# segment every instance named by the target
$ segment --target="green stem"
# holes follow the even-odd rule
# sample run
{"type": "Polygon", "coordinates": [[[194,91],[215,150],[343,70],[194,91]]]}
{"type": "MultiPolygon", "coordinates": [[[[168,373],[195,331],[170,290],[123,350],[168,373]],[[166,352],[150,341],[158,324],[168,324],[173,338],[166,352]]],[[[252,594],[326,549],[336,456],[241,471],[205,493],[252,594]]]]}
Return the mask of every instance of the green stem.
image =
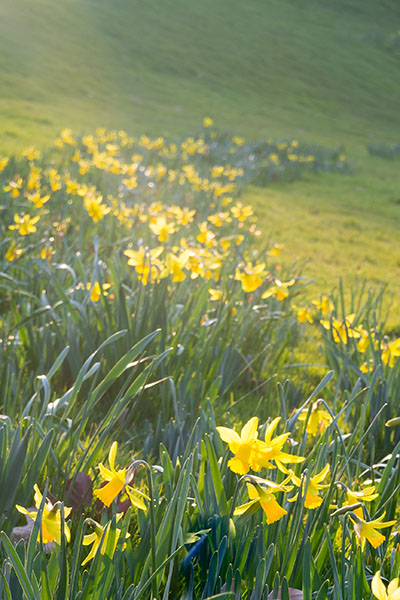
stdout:
{"type": "MultiPolygon", "coordinates": [[[[151,548],[152,571],[152,575],[154,575],[156,571],[156,545],[155,522],[154,499],[154,491],[152,474],[152,470],[150,465],[146,461],[142,460],[137,460],[132,464],[132,468],[139,466],[143,466],[146,468],[148,475],[149,488],[150,502],[150,526],[151,548]]],[[[157,597],[157,581],[155,576],[152,582],[152,594],[154,599],[158,598],[157,597]]]]}

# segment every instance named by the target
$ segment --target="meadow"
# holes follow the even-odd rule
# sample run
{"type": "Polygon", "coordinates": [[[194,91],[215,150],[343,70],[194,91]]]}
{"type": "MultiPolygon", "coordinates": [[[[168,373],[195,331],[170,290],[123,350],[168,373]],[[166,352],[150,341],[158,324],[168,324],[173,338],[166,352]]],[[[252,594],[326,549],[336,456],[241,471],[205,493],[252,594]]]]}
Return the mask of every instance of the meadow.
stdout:
{"type": "Polygon", "coordinates": [[[400,340],[398,306],[400,251],[398,236],[399,199],[398,54],[396,22],[400,15],[396,2],[274,2],[162,2],[95,2],[3,1],[1,10],[0,191],[0,390],[0,597],[15,599],[216,599],[395,600],[400,597],[399,464],[399,414],[400,340]]]}

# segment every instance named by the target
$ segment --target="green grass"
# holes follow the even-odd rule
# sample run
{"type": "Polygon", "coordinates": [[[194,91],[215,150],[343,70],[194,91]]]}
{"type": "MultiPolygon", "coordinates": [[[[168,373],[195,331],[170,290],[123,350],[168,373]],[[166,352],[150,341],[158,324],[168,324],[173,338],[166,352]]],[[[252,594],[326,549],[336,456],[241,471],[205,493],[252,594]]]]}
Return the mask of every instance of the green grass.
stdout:
{"type": "Polygon", "coordinates": [[[264,231],[286,244],[289,258],[310,258],[309,272],[322,289],[336,285],[339,275],[348,283],[365,276],[371,282],[390,281],[392,291],[399,292],[399,285],[393,283],[399,268],[400,250],[398,239],[400,173],[398,163],[367,157],[366,144],[376,142],[399,142],[400,118],[397,101],[400,96],[399,60],[378,41],[398,28],[400,9],[396,0],[336,0],[306,0],[301,3],[290,0],[218,0],[157,0],[85,0],[37,0],[3,0],[0,7],[0,152],[15,151],[29,144],[46,145],[63,126],[86,132],[98,126],[124,128],[133,133],[181,133],[196,128],[205,114],[211,115],[219,126],[250,138],[295,136],[330,146],[344,146],[356,171],[354,177],[316,176],[293,185],[283,183],[266,190],[252,190],[247,198],[256,205],[264,231]]]}

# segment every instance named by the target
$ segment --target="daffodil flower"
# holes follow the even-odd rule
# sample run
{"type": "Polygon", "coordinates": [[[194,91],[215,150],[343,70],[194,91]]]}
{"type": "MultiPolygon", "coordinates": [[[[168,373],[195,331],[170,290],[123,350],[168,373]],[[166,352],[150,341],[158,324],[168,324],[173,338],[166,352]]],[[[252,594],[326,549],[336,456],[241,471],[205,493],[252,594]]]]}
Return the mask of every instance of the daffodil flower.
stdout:
{"type": "Polygon", "coordinates": [[[270,424],[267,428],[265,434],[264,441],[259,441],[254,448],[254,455],[253,462],[261,467],[258,470],[262,467],[269,469],[276,467],[269,462],[273,460],[278,468],[283,472],[287,474],[290,472],[282,465],[292,463],[299,463],[304,461],[304,457],[292,455],[281,450],[290,436],[289,432],[280,435],[274,438],[273,435],[279,423],[281,418],[277,416],[270,424]]]}
{"type": "Polygon", "coordinates": [[[393,520],[388,522],[383,521],[386,513],[383,513],[377,520],[366,521],[353,513],[349,513],[353,521],[356,538],[363,551],[367,540],[375,549],[385,541],[385,536],[380,533],[377,529],[387,528],[392,526],[397,522],[393,520]]]}
{"type": "MultiPolygon", "coordinates": [[[[307,432],[314,436],[318,435],[318,433],[323,433],[326,429],[332,422],[332,418],[330,414],[323,406],[320,400],[313,403],[308,421],[306,428],[307,432]]],[[[308,415],[309,409],[305,408],[300,414],[298,418],[299,421],[306,421],[308,415]]]]}
{"type": "Polygon", "coordinates": [[[98,466],[100,473],[104,480],[108,482],[102,487],[95,489],[93,493],[105,506],[109,507],[117,496],[125,489],[126,492],[131,501],[132,505],[142,510],[147,510],[142,498],[150,500],[147,496],[138,490],[128,485],[132,478],[132,474],[129,469],[124,468],[117,470],[115,466],[115,462],[118,446],[117,442],[113,442],[108,455],[110,469],[107,469],[101,462],[98,466]]]}
{"type": "MultiPolygon", "coordinates": [[[[323,489],[329,487],[329,484],[321,484],[328,474],[330,470],[329,464],[327,464],[324,469],[314,476],[309,479],[304,504],[304,506],[309,509],[314,509],[322,505],[323,499],[318,493],[323,489]]],[[[306,484],[305,480],[302,484],[300,479],[292,473],[291,479],[294,484],[299,487],[302,485],[302,489],[304,491],[306,484]]],[[[290,503],[296,501],[298,494],[297,493],[294,497],[289,499],[290,503]]]]}
{"type": "MultiPolygon", "coordinates": [[[[44,544],[54,541],[56,544],[61,545],[61,503],[57,501],[54,505],[46,498],[42,515],[41,532],[42,530],[42,540],[44,544]]],[[[36,509],[27,509],[19,505],[16,505],[17,510],[31,519],[36,520],[43,497],[36,483],[34,486],[35,493],[34,498],[36,509]]],[[[71,537],[69,528],[65,522],[64,525],[64,532],[67,542],[69,542],[71,537]]],[[[72,509],[64,506],[64,520],[68,517],[72,509]]],[[[41,538],[41,535],[39,531],[38,538],[39,542],[41,538]]]]}
{"type": "Polygon", "coordinates": [[[400,600],[400,594],[399,579],[397,578],[391,580],[387,587],[387,590],[381,579],[380,572],[381,571],[377,571],[373,577],[371,587],[373,595],[379,600],[400,600]]]}
{"type": "Polygon", "coordinates": [[[258,435],[257,429],[258,427],[258,418],[253,416],[245,425],[242,429],[240,436],[233,430],[225,427],[216,427],[222,441],[228,443],[230,450],[236,455],[228,461],[228,465],[233,472],[243,475],[247,473],[252,467],[255,471],[260,470],[259,465],[254,464],[254,457],[252,452],[254,448],[258,435]]]}
{"type": "MultiPolygon", "coordinates": [[[[81,564],[82,566],[84,565],[94,558],[100,546],[100,552],[103,556],[106,551],[108,539],[109,538],[111,521],[109,521],[104,527],[92,519],[88,519],[89,524],[94,528],[93,533],[85,535],[82,542],[84,546],[92,544],[92,548],[87,556],[81,564]]],[[[115,537],[112,550],[111,548],[111,557],[113,556],[121,533],[121,530],[117,528],[115,531],[115,537]]],[[[117,522],[121,517],[122,512],[116,515],[117,522]]],[[[125,543],[122,549],[123,551],[127,545],[125,543]]],[[[129,538],[129,533],[125,536],[129,538]]]]}
{"type": "Polygon", "coordinates": [[[117,450],[117,442],[114,442],[111,447],[108,455],[110,469],[107,469],[101,462],[98,466],[100,473],[104,480],[108,482],[106,485],[93,491],[94,495],[100,499],[108,508],[113,501],[121,492],[125,486],[126,472],[126,468],[117,471],[115,467],[115,461],[117,450]]]}
{"type": "MultiPolygon", "coordinates": [[[[353,491],[347,488],[346,495],[346,500],[343,505],[344,506],[352,505],[358,502],[370,502],[378,498],[379,494],[375,492],[375,486],[370,486],[358,491],[353,491]]],[[[360,507],[352,511],[355,514],[362,519],[364,515],[362,507],[360,507]]]]}
{"type": "Polygon", "coordinates": [[[242,515],[245,512],[252,506],[258,502],[266,515],[266,519],[268,524],[274,523],[282,518],[287,512],[275,499],[274,494],[280,492],[290,492],[294,487],[286,485],[290,480],[290,475],[285,481],[279,484],[266,480],[260,480],[260,484],[254,485],[251,483],[247,483],[247,488],[250,499],[250,501],[238,507],[234,510],[234,516],[242,515]]]}

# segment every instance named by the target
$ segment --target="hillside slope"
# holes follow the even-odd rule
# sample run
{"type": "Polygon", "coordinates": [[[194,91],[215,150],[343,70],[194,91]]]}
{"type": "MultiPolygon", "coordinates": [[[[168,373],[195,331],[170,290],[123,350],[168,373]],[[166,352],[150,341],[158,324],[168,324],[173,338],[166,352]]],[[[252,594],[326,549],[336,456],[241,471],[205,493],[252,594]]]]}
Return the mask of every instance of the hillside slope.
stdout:
{"type": "Polygon", "coordinates": [[[152,132],[185,131],[196,126],[207,111],[222,125],[248,135],[296,135],[332,143],[353,142],[357,144],[379,137],[394,140],[400,124],[398,101],[400,94],[399,61],[388,53],[381,41],[400,24],[400,5],[394,0],[337,0],[333,2],[326,0],[217,0],[74,0],[1,0],[0,12],[0,141],[7,148],[14,148],[38,139],[47,140],[60,128],[66,126],[86,130],[100,125],[152,132]]]}

